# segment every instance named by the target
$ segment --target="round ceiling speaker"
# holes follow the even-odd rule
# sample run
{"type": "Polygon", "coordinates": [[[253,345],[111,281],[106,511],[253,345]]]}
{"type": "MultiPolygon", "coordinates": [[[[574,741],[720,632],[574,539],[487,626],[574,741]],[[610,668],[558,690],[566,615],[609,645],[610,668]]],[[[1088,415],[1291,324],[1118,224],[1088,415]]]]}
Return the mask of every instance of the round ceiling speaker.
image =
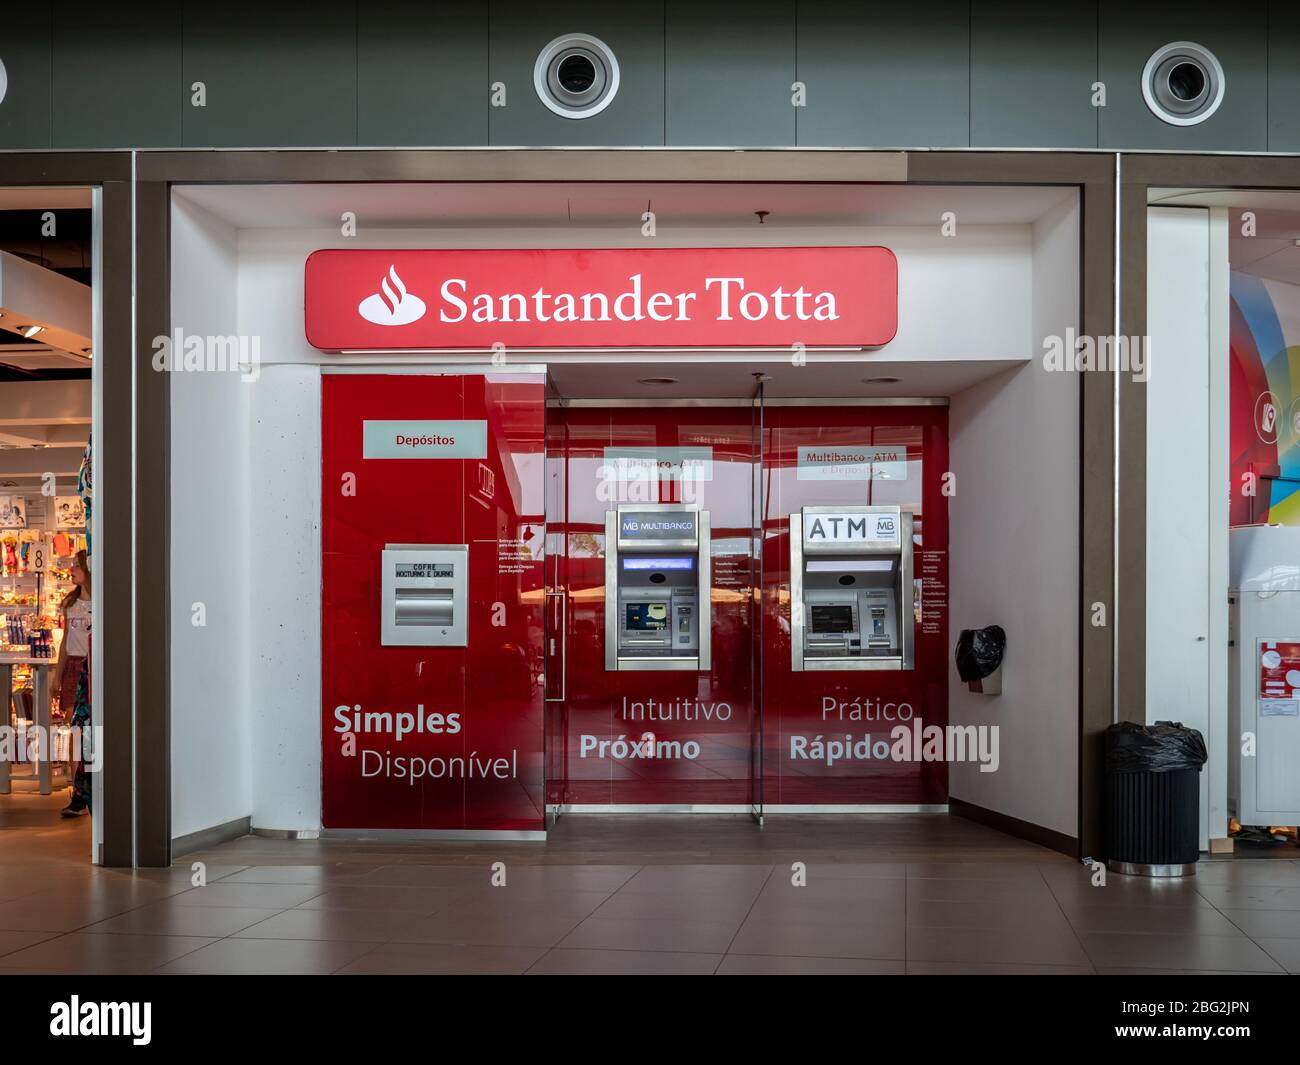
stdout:
{"type": "Polygon", "coordinates": [[[1204,122],[1217,111],[1224,97],[1226,81],[1222,66],[1211,51],[1192,42],[1174,42],[1156,50],[1146,62],[1141,83],[1144,100],[1149,110],[1164,123],[1179,126],[1191,126],[1204,122]]]}
{"type": "Polygon", "coordinates": [[[535,63],[534,74],[535,89],[543,104],[556,114],[569,119],[589,118],[603,111],[615,99],[620,81],[619,65],[611,49],[596,37],[584,34],[567,34],[553,40],[541,50],[535,63]]]}

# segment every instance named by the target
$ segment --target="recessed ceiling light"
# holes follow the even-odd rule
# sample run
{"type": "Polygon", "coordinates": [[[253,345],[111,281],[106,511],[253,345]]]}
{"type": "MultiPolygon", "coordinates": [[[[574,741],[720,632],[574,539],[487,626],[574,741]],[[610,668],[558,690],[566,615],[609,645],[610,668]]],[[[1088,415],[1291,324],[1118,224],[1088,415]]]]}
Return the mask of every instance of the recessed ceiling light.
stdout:
{"type": "Polygon", "coordinates": [[[678,379],[666,377],[650,377],[648,378],[638,379],[638,383],[649,385],[670,385],[678,383],[678,379]]]}
{"type": "Polygon", "coordinates": [[[889,376],[863,378],[863,383],[868,383],[891,384],[900,382],[900,378],[889,376]]]}
{"type": "Polygon", "coordinates": [[[36,325],[31,325],[33,326],[20,327],[19,331],[25,338],[30,338],[36,335],[42,331],[43,327],[36,325]]]}

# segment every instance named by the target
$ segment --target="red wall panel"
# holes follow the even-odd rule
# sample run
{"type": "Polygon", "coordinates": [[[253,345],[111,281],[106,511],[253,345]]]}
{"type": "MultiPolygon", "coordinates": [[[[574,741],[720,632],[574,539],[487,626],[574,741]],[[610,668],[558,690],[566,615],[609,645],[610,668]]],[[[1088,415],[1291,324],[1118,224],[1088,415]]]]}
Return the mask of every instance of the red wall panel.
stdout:
{"type": "Polygon", "coordinates": [[[941,483],[947,464],[947,409],[943,407],[769,407],[765,414],[763,499],[764,801],[771,804],[935,804],[947,802],[947,768],[944,762],[897,762],[881,758],[814,761],[792,755],[792,736],[862,747],[862,739],[888,742],[892,728],[919,718],[927,725],[947,725],[947,567],[948,513],[941,483]],[[789,516],[807,505],[898,505],[913,512],[916,591],[915,663],[911,671],[790,671],[789,516]],[[815,480],[798,478],[798,448],[868,446],[907,450],[907,471],[903,480],[815,480]]]}
{"type": "Polygon", "coordinates": [[[325,375],[322,385],[322,820],[326,828],[540,829],[545,801],[575,804],[746,804],[754,800],[758,650],[755,585],[761,585],[762,631],[764,799],[769,804],[915,804],[947,801],[945,763],[842,758],[831,764],[792,757],[790,736],[885,740],[899,722],[947,722],[947,506],[940,487],[947,464],[947,411],[938,407],[768,407],[762,439],[763,477],[758,479],[759,434],[750,410],[742,408],[563,409],[546,416],[541,378],[527,375],[438,376],[325,375]],[[913,671],[790,672],[788,517],[804,505],[899,504],[914,513],[919,598],[913,671]],[[713,566],[713,664],[708,673],[604,670],[604,514],[622,501],[696,503],[711,513],[713,566]],[[385,543],[469,544],[471,611],[468,648],[380,646],[379,558],[385,543]],[[365,420],[485,420],[490,442],[486,459],[364,459],[361,450],[365,420]],[[800,479],[799,447],[889,447],[906,453],[906,476],[888,481],[800,479]],[[351,754],[337,725],[336,707],[413,712],[421,703],[427,713],[460,714],[460,731],[440,734],[357,733],[351,754]],[[668,454],[707,448],[712,459],[707,479],[620,483],[606,450],[655,449],[668,454]],[[593,752],[592,742],[642,738],[648,730],[660,739],[698,742],[696,758],[647,759],[593,752]],[[509,777],[450,772],[443,759],[509,759],[509,777]],[[431,767],[418,782],[393,774],[388,758],[423,759],[431,767]],[[763,514],[763,572],[751,556],[754,506],[763,514]],[[543,702],[544,629],[558,640],[546,660],[552,704],[543,702]],[[636,715],[636,703],[671,709],[656,722],[636,715]],[[547,586],[565,591],[565,607],[544,595],[547,586]]]}
{"type": "Polygon", "coordinates": [[[544,823],[542,681],[544,517],[542,482],[545,407],[542,377],[522,374],[454,376],[341,374],[322,377],[322,823],[327,828],[540,830],[544,823]],[[380,553],[387,544],[469,544],[469,647],[381,647],[380,553]],[[487,457],[480,459],[364,459],[361,440],[365,420],[484,420],[487,424],[487,457]],[[459,715],[459,730],[396,736],[393,730],[353,731],[355,750],[339,727],[338,708],[414,713],[421,704],[426,714],[459,715]],[[399,760],[423,760],[421,779],[398,775],[399,760]],[[491,760],[507,759],[504,778],[491,760]]]}

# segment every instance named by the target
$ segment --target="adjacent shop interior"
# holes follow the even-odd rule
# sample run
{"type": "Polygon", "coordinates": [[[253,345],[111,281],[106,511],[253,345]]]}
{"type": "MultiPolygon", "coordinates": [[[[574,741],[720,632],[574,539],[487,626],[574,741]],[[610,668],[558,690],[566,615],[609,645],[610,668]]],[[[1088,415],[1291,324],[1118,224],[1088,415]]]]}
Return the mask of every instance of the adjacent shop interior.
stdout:
{"type": "MultiPolygon", "coordinates": [[[[241,356],[172,373],[171,638],[172,833],[177,854],[249,831],[295,836],[508,831],[539,839],[560,818],[605,814],[945,813],[957,800],[1045,830],[1067,847],[1078,836],[1080,375],[1043,357],[1079,330],[1079,199],[1073,188],[529,183],[175,187],[171,217],[172,329],[241,356]],[[595,249],[651,247],[713,249],[888,247],[898,261],[897,335],[869,350],[714,348],[492,350],[320,351],[304,336],[304,263],[320,249],[595,249]],[[507,783],[400,783],[370,777],[338,741],[353,733],[365,748],[366,711],[414,702],[404,670],[422,678],[420,729],[451,726],[440,692],[465,719],[456,754],[516,752],[507,783]],[[906,704],[928,723],[998,727],[996,760],[909,764],[799,758],[816,738],[864,738],[863,708],[906,704]],[[485,420],[496,443],[481,462],[376,464],[361,450],[364,423],[385,418],[485,420]],[[810,551],[791,519],[811,525],[821,508],[890,522],[874,554],[810,551]],[[418,654],[381,639],[380,601],[441,632],[457,595],[476,605],[462,640],[418,654]],[[995,625],[1006,630],[1008,654],[994,685],[962,682],[951,654],[959,631],[995,625]],[[668,707],[654,741],[697,746],[683,761],[619,759],[612,743],[668,707]],[[468,591],[455,590],[455,557],[398,557],[420,544],[467,545],[468,591]],[[674,533],[637,542],[625,517],[668,513],[674,533]],[[392,548],[397,583],[381,588],[380,556],[392,548]],[[499,602],[509,622],[486,621],[499,602]]],[[[879,716],[865,729],[886,735],[896,722],[879,716]]]]}
{"type": "Polygon", "coordinates": [[[77,776],[83,753],[79,725],[89,724],[92,684],[89,662],[91,596],[83,585],[70,603],[77,570],[89,564],[90,459],[94,343],[92,193],[81,189],[0,189],[0,690],[4,693],[3,740],[0,744],[0,844],[12,860],[90,859],[92,834],[86,778],[77,776]]]}
{"type": "Polygon", "coordinates": [[[1147,480],[1147,588],[1164,592],[1148,596],[1147,720],[1178,718],[1204,731],[1210,756],[1202,781],[1202,848],[1243,857],[1295,857],[1300,803],[1300,565],[1300,385],[1295,354],[1300,344],[1300,194],[1283,191],[1152,189],[1148,214],[1148,326],[1152,356],[1147,392],[1148,470],[1179,470],[1181,476],[1147,480]]]}

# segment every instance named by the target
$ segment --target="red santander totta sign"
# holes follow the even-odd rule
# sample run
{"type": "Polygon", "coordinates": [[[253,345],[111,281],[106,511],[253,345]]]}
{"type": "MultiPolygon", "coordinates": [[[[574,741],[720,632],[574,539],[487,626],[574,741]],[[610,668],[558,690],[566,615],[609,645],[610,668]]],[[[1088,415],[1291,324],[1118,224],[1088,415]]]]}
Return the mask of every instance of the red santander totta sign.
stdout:
{"type": "Polygon", "coordinates": [[[891,341],[897,329],[897,262],[891,250],[881,247],[801,247],[797,248],[617,249],[319,250],[308,257],[305,269],[305,331],[310,345],[325,351],[426,349],[559,348],[791,347],[879,347],[891,341]]]}

